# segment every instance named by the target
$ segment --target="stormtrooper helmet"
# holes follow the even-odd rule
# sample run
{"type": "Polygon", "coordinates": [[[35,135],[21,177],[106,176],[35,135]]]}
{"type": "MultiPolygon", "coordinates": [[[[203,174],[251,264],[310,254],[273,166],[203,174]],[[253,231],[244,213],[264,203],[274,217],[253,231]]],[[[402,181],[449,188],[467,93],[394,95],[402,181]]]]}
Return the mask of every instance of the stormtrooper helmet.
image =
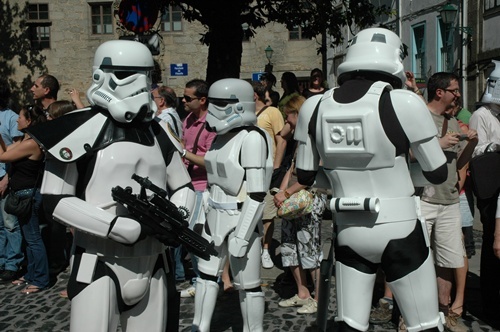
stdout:
{"type": "Polygon", "coordinates": [[[104,43],[97,48],[94,58],[92,84],[87,93],[87,99],[91,105],[97,105],[107,109],[115,120],[122,123],[128,123],[136,119],[140,121],[149,121],[153,118],[156,108],[150,93],[152,81],[151,76],[154,65],[151,53],[147,47],[139,42],[127,40],[112,40],[104,43]]]}
{"type": "Polygon", "coordinates": [[[211,131],[217,132],[219,134],[224,134],[234,128],[256,124],[254,94],[253,87],[246,81],[238,79],[229,78],[217,81],[211,85],[208,94],[208,113],[206,119],[207,125],[211,131]]]}
{"type": "Polygon", "coordinates": [[[347,49],[346,58],[344,62],[338,66],[338,81],[340,85],[347,80],[351,79],[358,75],[368,77],[369,79],[386,81],[391,84],[394,88],[401,88],[406,80],[402,61],[405,55],[403,45],[399,37],[393,32],[387,29],[381,28],[369,28],[359,32],[351,41],[347,49]]]}
{"type": "Polygon", "coordinates": [[[484,103],[489,103],[500,104],[500,86],[499,82],[500,78],[500,61],[492,60],[495,66],[494,70],[491,73],[487,80],[486,89],[484,93],[481,101],[484,103]]]}

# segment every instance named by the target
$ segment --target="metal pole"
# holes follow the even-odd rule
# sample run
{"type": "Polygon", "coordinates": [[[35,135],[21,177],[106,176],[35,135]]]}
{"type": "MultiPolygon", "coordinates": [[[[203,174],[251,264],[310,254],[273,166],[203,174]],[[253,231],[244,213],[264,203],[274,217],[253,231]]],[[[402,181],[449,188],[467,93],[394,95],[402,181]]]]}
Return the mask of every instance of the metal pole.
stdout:
{"type": "Polygon", "coordinates": [[[468,56],[467,49],[468,43],[464,43],[464,27],[468,26],[466,16],[465,14],[467,11],[465,7],[467,5],[467,1],[461,0],[460,3],[460,13],[461,17],[460,21],[460,38],[461,42],[460,49],[460,75],[461,81],[462,101],[462,107],[468,108],[468,98],[467,75],[467,71],[466,69],[467,65],[467,61],[464,62],[464,56],[467,60],[468,56]]]}

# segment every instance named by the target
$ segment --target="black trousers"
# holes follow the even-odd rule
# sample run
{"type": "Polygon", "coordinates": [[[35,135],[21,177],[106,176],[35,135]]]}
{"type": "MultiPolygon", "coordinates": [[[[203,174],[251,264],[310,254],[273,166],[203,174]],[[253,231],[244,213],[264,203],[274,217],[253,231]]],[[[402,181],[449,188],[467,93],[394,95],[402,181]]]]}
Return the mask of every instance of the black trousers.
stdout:
{"type": "Polygon", "coordinates": [[[483,308],[483,313],[487,316],[494,317],[498,317],[500,310],[500,259],[494,255],[493,248],[495,225],[495,217],[497,206],[497,202],[498,194],[488,199],[477,199],[477,206],[480,213],[480,217],[483,227],[483,241],[481,250],[480,273],[480,285],[483,308]]]}

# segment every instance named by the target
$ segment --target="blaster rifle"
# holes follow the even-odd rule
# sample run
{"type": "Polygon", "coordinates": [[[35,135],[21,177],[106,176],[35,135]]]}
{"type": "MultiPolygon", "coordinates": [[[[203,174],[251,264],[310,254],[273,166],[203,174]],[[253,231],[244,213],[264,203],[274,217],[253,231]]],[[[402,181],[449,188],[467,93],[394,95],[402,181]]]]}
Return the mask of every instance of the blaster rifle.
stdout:
{"type": "Polygon", "coordinates": [[[189,212],[185,209],[179,208],[166,198],[167,194],[166,191],[151,183],[148,178],[144,178],[135,174],[131,177],[141,185],[141,194],[133,194],[130,187],[124,188],[117,186],[112,189],[112,196],[115,201],[125,206],[132,216],[140,223],[150,228],[155,235],[159,240],[167,245],[181,243],[191,252],[195,255],[206,260],[210,260],[210,255],[217,256],[218,254],[214,247],[214,244],[209,242],[198,234],[188,228],[188,222],[189,212]],[[153,194],[149,199],[146,195],[146,189],[152,190],[153,194]]]}

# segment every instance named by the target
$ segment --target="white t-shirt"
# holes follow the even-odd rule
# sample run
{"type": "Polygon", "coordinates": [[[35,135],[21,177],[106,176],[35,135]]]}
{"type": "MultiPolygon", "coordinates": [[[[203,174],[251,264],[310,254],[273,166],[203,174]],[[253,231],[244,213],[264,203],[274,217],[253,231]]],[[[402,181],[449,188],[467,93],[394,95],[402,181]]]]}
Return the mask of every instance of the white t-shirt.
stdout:
{"type": "Polygon", "coordinates": [[[160,111],[161,112],[158,116],[160,119],[168,123],[172,129],[177,135],[181,140],[183,134],[182,129],[182,121],[181,121],[179,116],[175,109],[170,107],[171,108],[167,108],[160,111]]]}

